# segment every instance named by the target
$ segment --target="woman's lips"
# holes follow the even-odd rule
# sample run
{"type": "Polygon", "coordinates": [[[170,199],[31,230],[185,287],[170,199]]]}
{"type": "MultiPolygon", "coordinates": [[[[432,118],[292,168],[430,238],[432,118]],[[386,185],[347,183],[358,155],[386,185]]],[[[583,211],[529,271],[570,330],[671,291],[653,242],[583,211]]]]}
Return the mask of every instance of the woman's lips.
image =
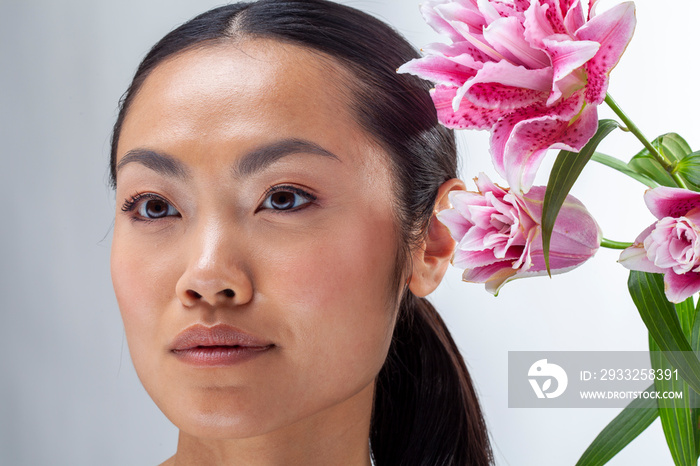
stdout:
{"type": "Polygon", "coordinates": [[[225,324],[218,324],[210,327],[200,324],[196,324],[186,329],[175,338],[171,346],[171,352],[181,361],[190,364],[200,366],[218,366],[231,365],[243,362],[258,356],[272,349],[275,345],[270,342],[248,334],[240,330],[225,324]]]}

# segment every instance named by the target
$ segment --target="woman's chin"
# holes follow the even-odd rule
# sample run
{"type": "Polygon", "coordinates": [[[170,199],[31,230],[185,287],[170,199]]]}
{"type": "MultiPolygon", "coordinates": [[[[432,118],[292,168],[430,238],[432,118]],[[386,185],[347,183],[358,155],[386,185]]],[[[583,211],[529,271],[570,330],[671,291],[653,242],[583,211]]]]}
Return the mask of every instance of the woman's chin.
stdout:
{"type": "Polygon", "coordinates": [[[225,410],[217,411],[198,411],[186,413],[186,416],[169,418],[179,429],[181,433],[200,439],[209,440],[230,440],[245,439],[260,436],[271,430],[270,426],[266,428],[265,423],[258,419],[251,419],[240,412],[230,413],[225,410]]]}

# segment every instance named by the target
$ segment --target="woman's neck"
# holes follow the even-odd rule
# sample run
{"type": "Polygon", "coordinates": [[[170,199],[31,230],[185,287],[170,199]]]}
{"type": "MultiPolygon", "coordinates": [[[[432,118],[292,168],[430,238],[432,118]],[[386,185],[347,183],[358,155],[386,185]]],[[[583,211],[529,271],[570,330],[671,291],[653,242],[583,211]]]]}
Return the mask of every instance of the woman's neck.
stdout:
{"type": "Polygon", "coordinates": [[[369,432],[373,399],[373,383],[346,401],[293,424],[259,436],[242,439],[203,439],[180,431],[176,454],[160,466],[210,465],[215,466],[229,466],[233,465],[262,466],[303,465],[307,466],[326,465],[370,466],[369,432]]]}

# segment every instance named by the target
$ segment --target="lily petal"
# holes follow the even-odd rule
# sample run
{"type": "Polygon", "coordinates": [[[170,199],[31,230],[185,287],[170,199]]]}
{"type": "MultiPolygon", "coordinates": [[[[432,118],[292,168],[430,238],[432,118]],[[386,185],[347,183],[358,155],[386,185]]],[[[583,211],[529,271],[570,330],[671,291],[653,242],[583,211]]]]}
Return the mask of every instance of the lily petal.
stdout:
{"type": "Polygon", "coordinates": [[[432,43],[423,47],[422,51],[430,55],[442,55],[452,59],[459,64],[476,69],[481,69],[485,63],[493,59],[467,41],[462,40],[461,42],[457,42],[449,45],[442,43],[432,43]]]}
{"type": "MultiPolygon", "coordinates": [[[[493,274],[491,281],[485,283],[485,290],[497,296],[503,286],[508,283],[517,279],[548,275],[543,259],[536,262],[527,270],[520,269],[513,274],[507,274],[503,271],[497,274],[493,274]]],[[[568,272],[578,267],[581,263],[568,267],[564,267],[551,270],[551,275],[562,274],[568,272]]]]}
{"type": "Polygon", "coordinates": [[[700,272],[687,272],[683,274],[677,274],[671,270],[667,270],[664,277],[665,293],[668,300],[674,303],[679,303],[685,301],[687,298],[700,291],[700,272]]]}
{"type": "Polygon", "coordinates": [[[651,261],[648,259],[646,251],[642,243],[635,243],[634,245],[627,248],[622,251],[618,260],[621,265],[630,270],[635,270],[652,273],[663,273],[665,270],[657,266],[651,261]]]}
{"type": "Polygon", "coordinates": [[[474,270],[489,266],[498,263],[505,263],[501,265],[512,269],[511,263],[518,258],[519,254],[518,248],[513,248],[513,250],[509,250],[504,258],[496,258],[494,255],[492,250],[476,251],[466,251],[456,250],[452,263],[456,267],[467,270],[471,269],[474,270]]]}
{"type": "Polygon", "coordinates": [[[480,172],[477,177],[474,178],[474,181],[480,193],[492,192],[498,197],[502,198],[506,195],[508,191],[496,184],[484,173],[480,172]]]}
{"type": "Polygon", "coordinates": [[[566,32],[561,30],[556,31],[548,17],[549,6],[541,4],[539,0],[533,0],[524,14],[524,38],[529,42],[531,46],[540,49],[542,48],[544,39],[556,34],[566,32]]]}
{"type": "Polygon", "coordinates": [[[493,22],[501,18],[500,12],[495,7],[491,0],[477,0],[478,8],[485,20],[487,25],[489,25],[493,22]]]}
{"type": "MultiPolygon", "coordinates": [[[[549,264],[550,262],[550,270],[552,275],[561,274],[570,271],[586,262],[592,255],[578,255],[562,253],[561,251],[550,251],[549,264]]],[[[542,250],[531,253],[532,261],[530,268],[521,272],[525,276],[539,276],[548,274],[542,250]]]]}
{"type": "MultiPolygon", "coordinates": [[[[474,252],[487,250],[488,246],[483,241],[484,237],[488,230],[477,227],[473,227],[464,236],[457,247],[461,250],[474,252]]],[[[495,256],[493,252],[490,252],[491,256],[495,256]]]]}
{"type": "Polygon", "coordinates": [[[496,108],[492,109],[488,109],[477,106],[473,104],[467,99],[463,98],[457,111],[453,111],[453,101],[458,90],[458,88],[439,85],[430,93],[437,112],[439,122],[449,128],[470,129],[489,129],[495,125],[501,118],[507,114],[506,110],[496,108]]]}
{"type": "Polygon", "coordinates": [[[409,61],[398,68],[397,73],[410,73],[431,81],[441,84],[456,86],[460,86],[466,81],[476,75],[476,71],[459,64],[452,60],[443,56],[435,55],[409,61]]]}
{"type": "Polygon", "coordinates": [[[700,206],[694,208],[683,214],[683,218],[684,217],[695,225],[700,229],[700,206]]]}
{"type": "MultiPolygon", "coordinates": [[[[490,146],[493,162],[496,169],[499,174],[508,180],[506,176],[506,164],[505,160],[506,146],[516,125],[523,121],[536,119],[548,114],[554,117],[565,119],[573,118],[581,109],[583,105],[583,93],[579,92],[567,100],[559,102],[555,105],[548,108],[541,105],[535,105],[513,111],[497,121],[496,125],[493,126],[490,146]]],[[[510,179],[511,189],[514,188],[510,179]]],[[[530,136],[535,136],[535,134],[530,134],[530,136]]]]}
{"type": "MultiPolygon", "coordinates": [[[[559,84],[565,78],[572,75],[575,71],[595,56],[601,46],[597,42],[589,41],[573,41],[569,40],[561,41],[549,39],[543,39],[543,48],[551,60],[553,71],[553,80],[552,91],[547,101],[547,105],[551,105],[559,99],[562,95],[562,90],[559,84]]],[[[580,87],[585,86],[585,81],[582,81],[580,87]]]]}
{"type": "Polygon", "coordinates": [[[596,8],[598,0],[589,0],[588,16],[587,17],[589,21],[594,17],[596,16],[596,8]]]}
{"type": "Polygon", "coordinates": [[[456,210],[467,218],[471,207],[477,205],[486,206],[487,203],[483,195],[469,191],[453,191],[448,194],[448,197],[455,210],[456,210]]]}
{"type": "Polygon", "coordinates": [[[579,29],[576,33],[576,37],[580,40],[588,40],[600,43],[600,48],[596,55],[586,64],[588,75],[588,80],[586,100],[597,105],[603,102],[607,91],[609,74],[616,65],[632,38],[636,24],[635,7],[633,2],[627,2],[618,5],[603,13],[593,18],[579,29]]]}
{"type": "Polygon", "coordinates": [[[568,8],[568,11],[565,16],[564,23],[566,29],[568,34],[573,35],[579,28],[585,24],[585,19],[582,5],[580,0],[574,0],[568,8]]]}
{"type": "Polygon", "coordinates": [[[491,4],[501,17],[513,16],[522,19],[524,11],[527,9],[528,5],[526,1],[519,1],[511,2],[495,0],[491,0],[491,4]]]}
{"type": "Polygon", "coordinates": [[[496,294],[509,278],[516,274],[517,270],[513,269],[508,261],[502,261],[483,267],[465,270],[462,276],[462,280],[466,282],[485,283],[486,290],[492,294],[496,294]]]}
{"type": "MultiPolygon", "coordinates": [[[[580,111],[577,119],[569,121],[571,117],[568,112],[578,110],[577,105],[583,105],[575,96],[563,102],[557,112],[551,111],[546,114],[523,120],[514,125],[503,151],[501,164],[498,164],[497,153],[493,154],[496,168],[503,167],[503,175],[513,190],[520,192],[527,192],[534,181],[535,175],[548,149],[563,149],[578,152],[587,143],[597,130],[597,109],[593,106],[586,106],[580,111]]],[[[498,135],[500,120],[494,131],[494,137],[498,135]]],[[[498,148],[497,141],[492,140],[492,148],[498,148]]]]}
{"type": "Polygon", "coordinates": [[[634,244],[642,244],[655,228],[657,224],[651,224],[651,225],[641,232],[636,239],[635,238],[634,244]]]}
{"type": "Polygon", "coordinates": [[[434,11],[456,31],[462,36],[466,33],[480,34],[488,24],[486,19],[475,3],[469,1],[463,2],[444,2],[434,7],[434,11]],[[461,29],[454,28],[457,23],[466,27],[461,29]]]}
{"type": "Polygon", "coordinates": [[[437,33],[449,37],[453,42],[457,42],[463,40],[462,36],[449,24],[435,8],[443,3],[443,0],[428,0],[420,5],[420,11],[427,24],[431,26],[437,33]]]}
{"type": "Polygon", "coordinates": [[[564,23],[564,15],[560,4],[560,0],[541,0],[540,2],[546,9],[546,17],[552,28],[556,34],[566,34],[566,29],[564,23]]]}
{"type": "Polygon", "coordinates": [[[666,217],[680,217],[700,206],[700,193],[681,188],[663,187],[656,188],[647,190],[644,195],[644,200],[647,206],[653,215],[659,219],[666,217]]]}
{"type": "Polygon", "coordinates": [[[462,35],[463,39],[475,46],[475,47],[495,61],[498,61],[506,59],[502,55],[489,44],[483,36],[482,31],[476,32],[470,31],[469,27],[461,22],[454,21],[449,24],[462,35]]]}
{"type": "Polygon", "coordinates": [[[476,73],[475,77],[465,84],[463,92],[469,101],[482,108],[509,110],[525,107],[534,103],[544,100],[551,90],[552,70],[548,68],[533,70],[528,69],[522,66],[516,66],[506,61],[485,63],[483,68],[476,73]]]}
{"type": "MultiPolygon", "coordinates": [[[[598,250],[602,237],[602,233],[600,227],[581,201],[572,195],[568,195],[561,207],[556,219],[550,242],[550,254],[558,254],[562,257],[569,256],[591,257],[598,250]]],[[[542,211],[546,190],[545,186],[537,186],[532,188],[525,194],[520,196],[528,214],[533,218],[540,220],[542,216],[542,211]]],[[[542,242],[533,245],[533,252],[542,252],[542,242]]],[[[551,268],[559,268],[550,263],[551,268]]]]}
{"type": "Polygon", "coordinates": [[[546,54],[539,50],[532,47],[524,37],[525,29],[523,25],[519,19],[515,17],[507,17],[498,19],[489,25],[483,32],[484,38],[503,56],[512,64],[518,65],[522,65],[530,69],[535,69],[544,68],[549,66],[549,61],[546,54]]]}
{"type": "Polygon", "coordinates": [[[462,239],[466,233],[473,225],[469,222],[455,209],[446,209],[437,213],[436,218],[444,225],[448,228],[453,239],[458,242],[462,239]]]}

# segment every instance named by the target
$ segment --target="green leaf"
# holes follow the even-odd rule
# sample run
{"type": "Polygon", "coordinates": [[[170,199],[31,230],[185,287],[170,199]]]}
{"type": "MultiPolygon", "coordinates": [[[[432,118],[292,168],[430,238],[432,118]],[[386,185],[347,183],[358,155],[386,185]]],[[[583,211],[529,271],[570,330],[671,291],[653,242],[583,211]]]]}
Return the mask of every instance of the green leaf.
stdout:
{"type": "Polygon", "coordinates": [[[675,133],[667,133],[656,139],[659,141],[659,147],[663,150],[663,154],[672,162],[675,162],[681,159],[686,155],[692,151],[688,143],[679,135],[675,133]]]}
{"type": "Polygon", "coordinates": [[[693,299],[692,296],[683,302],[675,304],[676,311],[684,334],[691,342],[691,349],[692,347],[692,333],[694,329],[695,318],[696,318],[693,299]]]}
{"type": "Polygon", "coordinates": [[[614,129],[620,126],[615,120],[600,120],[597,132],[579,153],[561,150],[558,155],[551,172],[544,197],[542,217],[542,234],[544,258],[548,273],[550,272],[549,261],[549,251],[551,236],[558,213],[573,185],[592,156],[600,142],[614,129]]]}
{"type": "MultiPolygon", "coordinates": [[[[693,322],[693,326],[692,330],[690,343],[693,350],[696,354],[700,352],[700,300],[695,310],[695,317],[693,322]]],[[[692,298],[691,296],[686,302],[692,298]]]]}
{"type": "MultiPolygon", "coordinates": [[[[603,466],[640,434],[660,415],[665,435],[676,464],[696,465],[700,449],[700,431],[697,427],[700,420],[700,408],[689,408],[693,406],[700,406],[700,396],[684,380],[672,381],[663,381],[657,380],[645,390],[648,394],[655,391],[684,391],[683,399],[665,399],[664,409],[659,409],[662,399],[640,397],[634,400],[604,428],[582,455],[576,466],[603,466]]],[[[675,324],[683,339],[690,337],[690,346],[697,355],[700,351],[700,301],[695,309],[692,297],[681,303],[674,306],[666,300],[663,290],[663,280],[661,275],[633,272],[630,276],[630,292],[641,313],[647,311],[640,308],[639,302],[647,303],[642,307],[665,302],[664,311],[675,319],[675,324]]],[[[656,369],[673,369],[650,333],[649,342],[652,359],[652,366],[656,369]]],[[[662,323],[673,318],[660,318],[657,322],[662,323]]],[[[683,347],[683,342],[677,345],[683,347]]]]}
{"type": "MultiPolygon", "coordinates": [[[[675,464],[679,466],[690,466],[697,465],[696,440],[697,429],[693,427],[697,424],[697,410],[692,409],[690,395],[693,391],[681,377],[677,379],[672,376],[668,381],[661,377],[655,380],[656,390],[660,392],[683,392],[683,398],[657,398],[659,413],[665,437],[675,464]]],[[[651,362],[653,370],[674,370],[650,334],[649,339],[649,346],[651,353],[651,362]]],[[[690,318],[694,317],[692,306],[689,313],[678,314],[682,321],[688,322],[690,318]]],[[[690,333],[690,328],[683,328],[690,333]]]]}
{"type": "Polygon", "coordinates": [[[686,181],[695,186],[700,186],[700,150],[692,153],[688,154],[679,161],[676,166],[676,172],[680,174],[686,181]]]}
{"type": "Polygon", "coordinates": [[[651,336],[658,345],[674,368],[677,368],[680,375],[694,390],[700,392],[700,361],[694,353],[684,333],[675,308],[665,297],[663,279],[662,275],[632,270],[629,275],[628,286],[630,293],[644,323],[648,329],[651,336]]]}
{"type": "MultiPolygon", "coordinates": [[[[694,390],[690,389],[690,405],[695,407],[693,410],[693,415],[695,430],[695,448],[696,458],[700,456],[700,394],[694,390]]],[[[700,355],[700,300],[697,306],[694,310],[694,316],[690,342],[692,348],[696,355],[700,355]]],[[[683,304],[687,306],[693,307],[693,298],[689,297],[683,304]]]]}
{"type": "Polygon", "coordinates": [[[595,151],[590,160],[600,163],[616,170],[652,188],[659,187],[658,183],[650,178],[631,169],[628,164],[614,157],[595,151]]]}
{"type": "MultiPolygon", "coordinates": [[[[630,402],[598,435],[586,450],[576,464],[576,466],[600,466],[605,464],[647,428],[658,416],[657,400],[650,397],[639,397],[630,402]]],[[[650,393],[656,390],[653,383],[645,391],[650,393]]]]}
{"type": "MultiPolygon", "coordinates": [[[[650,153],[648,149],[645,148],[633,157],[628,164],[635,172],[642,174],[664,186],[677,187],[676,183],[673,179],[670,174],[650,153]]],[[[655,139],[651,144],[675,166],[682,159],[692,152],[691,148],[688,144],[682,137],[675,133],[667,133],[655,139]]]]}

